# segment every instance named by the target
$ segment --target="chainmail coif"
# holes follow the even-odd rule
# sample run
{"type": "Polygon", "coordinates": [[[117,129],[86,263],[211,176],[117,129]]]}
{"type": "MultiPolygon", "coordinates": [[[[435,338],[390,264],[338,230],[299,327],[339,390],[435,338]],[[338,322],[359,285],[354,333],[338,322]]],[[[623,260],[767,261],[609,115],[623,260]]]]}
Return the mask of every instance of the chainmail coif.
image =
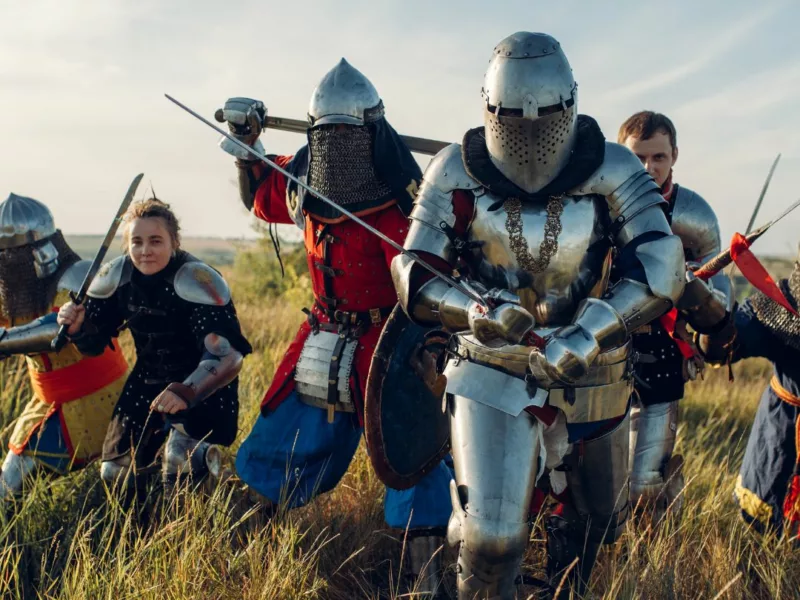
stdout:
{"type": "Polygon", "coordinates": [[[370,130],[365,126],[346,126],[337,130],[338,125],[327,125],[312,129],[309,135],[310,162],[309,167],[309,185],[337,203],[343,205],[373,200],[385,197],[391,194],[391,188],[377,177],[373,161],[373,145],[370,130]]]}
{"type": "Polygon", "coordinates": [[[79,260],[78,256],[68,245],[61,232],[58,231],[49,238],[58,251],[59,266],[54,274],[44,279],[39,279],[35,272],[33,252],[34,245],[27,245],[0,251],[0,307],[2,307],[2,317],[12,325],[22,324],[22,321],[32,319],[47,313],[52,309],[59,280],[66,269],[79,260]]]}
{"type": "MultiPolygon", "coordinates": [[[[795,316],[762,293],[758,292],[753,296],[751,301],[759,321],[776,337],[783,343],[796,350],[800,350],[800,318],[795,316]]],[[[792,273],[788,279],[783,279],[778,282],[779,287],[793,307],[797,310],[800,297],[800,260],[795,265],[792,273]]]]}

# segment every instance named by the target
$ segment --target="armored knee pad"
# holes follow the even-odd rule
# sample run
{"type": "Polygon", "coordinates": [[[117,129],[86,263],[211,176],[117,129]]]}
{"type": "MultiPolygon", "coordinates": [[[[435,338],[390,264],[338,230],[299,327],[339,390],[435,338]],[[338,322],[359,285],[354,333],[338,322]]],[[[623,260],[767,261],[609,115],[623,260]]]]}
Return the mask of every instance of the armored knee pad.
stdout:
{"type": "Polygon", "coordinates": [[[162,466],[162,473],[165,485],[174,486],[179,477],[190,477],[196,480],[203,478],[210,472],[215,476],[219,474],[221,461],[221,454],[219,448],[206,442],[197,440],[176,429],[172,429],[165,448],[162,466]]]}
{"type": "Polygon", "coordinates": [[[613,543],[620,537],[629,512],[629,495],[628,470],[630,417],[629,413],[614,429],[596,438],[575,443],[571,452],[564,460],[571,502],[565,508],[565,517],[571,524],[577,535],[596,543],[613,543]],[[580,523],[584,529],[578,533],[581,528],[576,526],[580,523]]]}
{"type": "Polygon", "coordinates": [[[36,469],[36,461],[31,457],[8,452],[2,466],[2,473],[0,473],[0,499],[6,500],[21,495],[25,479],[33,473],[36,469]]]}

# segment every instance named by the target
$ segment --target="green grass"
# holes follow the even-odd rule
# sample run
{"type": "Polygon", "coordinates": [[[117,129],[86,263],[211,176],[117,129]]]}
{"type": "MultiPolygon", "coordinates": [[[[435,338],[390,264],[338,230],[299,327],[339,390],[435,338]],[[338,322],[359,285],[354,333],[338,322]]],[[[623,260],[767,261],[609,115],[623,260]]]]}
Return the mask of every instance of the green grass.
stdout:
{"type": "MultiPolygon", "coordinates": [[[[268,524],[244,504],[241,484],[235,478],[209,492],[183,495],[171,505],[157,508],[145,526],[120,509],[99,480],[96,464],[61,480],[38,479],[20,503],[0,516],[4,543],[0,555],[0,598],[124,600],[130,598],[312,599],[399,598],[405,590],[400,584],[402,533],[385,530],[382,520],[382,487],[372,472],[362,446],[339,487],[303,509],[281,514],[268,524]]],[[[752,417],[769,374],[768,362],[755,361],[735,366],[736,382],[729,384],[725,369],[707,371],[705,380],[691,384],[682,408],[677,448],[685,457],[688,486],[683,520],[654,532],[630,528],[619,543],[604,550],[591,585],[595,598],[737,598],[800,598],[800,555],[785,542],[756,535],[741,522],[731,496],[752,417]]],[[[241,381],[240,442],[256,419],[260,398],[304,315],[299,311],[311,298],[302,249],[285,253],[287,276],[282,282],[269,245],[260,242],[226,268],[243,326],[256,350],[246,361],[241,381]]],[[[0,364],[2,435],[6,442],[11,422],[30,394],[23,362],[12,358],[0,364]]],[[[541,575],[544,560],[540,529],[534,529],[533,542],[526,558],[525,569],[541,575]]],[[[448,550],[448,586],[454,583],[453,552],[448,550]]]]}

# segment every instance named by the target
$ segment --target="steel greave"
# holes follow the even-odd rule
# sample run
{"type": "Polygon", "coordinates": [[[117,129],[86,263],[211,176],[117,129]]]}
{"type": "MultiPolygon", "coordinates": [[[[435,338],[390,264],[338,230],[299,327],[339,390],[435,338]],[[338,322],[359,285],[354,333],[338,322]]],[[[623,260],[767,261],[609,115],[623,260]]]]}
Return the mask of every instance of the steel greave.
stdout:
{"type": "Polygon", "coordinates": [[[639,502],[648,502],[658,496],[664,485],[664,469],[675,448],[678,414],[678,401],[673,402],[642,406],[637,410],[632,411],[630,442],[631,465],[630,488],[630,504],[634,506],[639,502]]]}
{"type": "Polygon", "coordinates": [[[524,412],[516,417],[464,397],[453,395],[450,399],[452,448],[456,477],[451,483],[451,497],[454,509],[448,528],[448,542],[459,545],[458,572],[458,600],[486,599],[509,600],[515,598],[515,581],[529,537],[529,511],[538,468],[540,423],[524,412]]]}

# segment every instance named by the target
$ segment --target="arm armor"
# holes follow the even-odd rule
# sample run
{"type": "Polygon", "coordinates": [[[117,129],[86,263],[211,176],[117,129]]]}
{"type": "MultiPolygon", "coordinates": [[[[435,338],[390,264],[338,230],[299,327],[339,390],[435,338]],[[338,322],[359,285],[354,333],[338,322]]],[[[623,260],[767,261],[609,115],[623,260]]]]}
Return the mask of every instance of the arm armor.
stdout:
{"type": "MultiPolygon", "coordinates": [[[[442,150],[434,157],[426,170],[410,216],[410,227],[404,246],[407,250],[439,258],[452,268],[456,263],[458,255],[452,239],[446,231],[455,225],[456,219],[453,203],[453,192],[458,189],[468,190],[477,195],[481,194],[481,185],[468,175],[464,167],[459,144],[451,144],[442,150]]],[[[442,324],[453,332],[469,329],[466,311],[471,301],[438,278],[430,279],[427,271],[402,253],[393,260],[391,269],[400,304],[411,320],[418,324],[429,325],[442,324]]]]}
{"type": "Polygon", "coordinates": [[[713,333],[725,326],[731,317],[734,297],[730,280],[726,274],[719,273],[706,282],[695,277],[689,270],[686,275],[687,281],[683,294],[678,302],[677,307],[684,316],[693,329],[699,333],[713,333]],[[718,289],[718,285],[723,289],[718,289]]]}
{"type": "Polygon", "coordinates": [[[205,351],[197,368],[181,383],[171,383],[166,389],[173,392],[180,397],[192,408],[235,379],[241,370],[243,362],[243,355],[232,347],[230,343],[225,337],[213,333],[207,335],[204,341],[205,351]]]}
{"type": "Polygon", "coordinates": [[[684,287],[685,267],[683,248],[680,238],[672,234],[661,205],[665,202],[655,183],[643,168],[640,161],[629,150],[617,144],[607,143],[604,164],[572,194],[600,194],[606,197],[611,219],[611,236],[620,252],[635,257],[621,274],[620,280],[612,286],[601,300],[589,298],[582,301],[570,327],[564,328],[558,336],[581,348],[583,356],[589,365],[599,353],[624,343],[630,331],[657,318],[669,310],[680,297],[684,287]]]}
{"type": "Polygon", "coordinates": [[[0,358],[20,354],[35,354],[51,352],[51,343],[58,333],[59,327],[56,321],[55,314],[51,313],[22,326],[5,329],[0,328],[0,358]]]}

